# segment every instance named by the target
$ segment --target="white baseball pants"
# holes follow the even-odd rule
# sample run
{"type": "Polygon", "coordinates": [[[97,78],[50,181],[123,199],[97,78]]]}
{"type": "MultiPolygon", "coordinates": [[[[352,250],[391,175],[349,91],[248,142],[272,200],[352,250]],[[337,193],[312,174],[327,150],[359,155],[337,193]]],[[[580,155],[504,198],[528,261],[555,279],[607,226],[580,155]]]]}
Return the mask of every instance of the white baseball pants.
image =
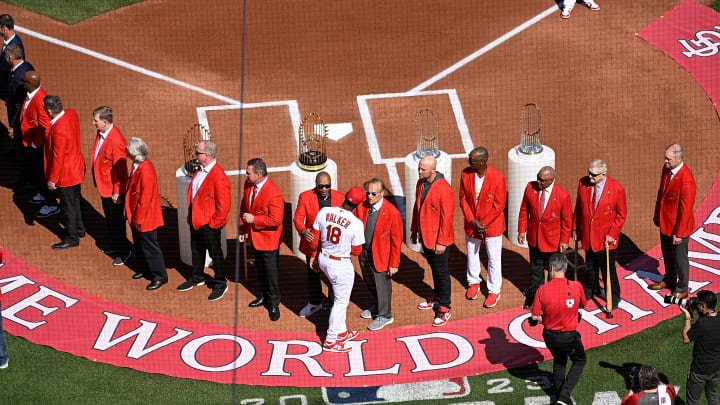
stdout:
{"type": "Polygon", "coordinates": [[[343,258],[339,260],[331,259],[328,255],[321,252],[319,256],[319,264],[320,268],[325,274],[332,285],[334,296],[334,301],[329,318],[329,326],[327,332],[326,341],[336,341],[338,335],[347,331],[346,322],[346,311],[349,304],[350,297],[354,282],[355,276],[354,266],[349,258],[343,258]]]}
{"type": "MultiPolygon", "coordinates": [[[[502,283],[502,269],[501,265],[502,243],[502,235],[494,237],[487,237],[485,240],[485,245],[488,258],[487,281],[488,293],[500,294],[502,283]]],[[[465,235],[467,254],[467,277],[468,285],[474,284],[478,284],[483,280],[480,276],[482,267],[479,255],[480,249],[483,244],[482,240],[465,235]]]]}

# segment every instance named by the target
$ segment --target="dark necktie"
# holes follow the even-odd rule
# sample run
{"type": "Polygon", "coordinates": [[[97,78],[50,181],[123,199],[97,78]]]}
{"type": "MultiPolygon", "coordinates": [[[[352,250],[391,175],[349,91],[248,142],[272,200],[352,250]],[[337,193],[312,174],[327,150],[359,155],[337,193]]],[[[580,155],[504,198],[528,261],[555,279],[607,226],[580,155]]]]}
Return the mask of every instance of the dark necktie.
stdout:
{"type": "Polygon", "coordinates": [[[594,214],[596,210],[598,200],[597,191],[597,185],[596,183],[593,187],[592,196],[592,213],[594,214]]]}

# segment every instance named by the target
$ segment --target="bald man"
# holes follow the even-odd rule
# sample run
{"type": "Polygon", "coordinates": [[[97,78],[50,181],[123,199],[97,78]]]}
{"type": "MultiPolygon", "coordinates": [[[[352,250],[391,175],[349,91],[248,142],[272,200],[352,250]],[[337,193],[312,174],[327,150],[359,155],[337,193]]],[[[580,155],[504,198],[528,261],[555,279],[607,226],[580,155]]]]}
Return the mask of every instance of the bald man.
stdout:
{"type": "Polygon", "coordinates": [[[572,225],[572,205],[569,193],[555,183],[555,169],[549,166],[545,166],[537,173],[537,180],[529,182],[525,190],[519,213],[518,224],[518,243],[522,245],[527,240],[529,248],[531,279],[531,284],[524,292],[525,298],[524,309],[531,309],[536,291],[545,281],[545,271],[549,259],[553,253],[565,251],[568,246],[572,225]]]}
{"type": "Polygon", "coordinates": [[[411,230],[411,239],[413,243],[420,243],[423,249],[423,253],[431,268],[434,286],[434,295],[428,300],[421,303],[416,307],[420,310],[435,309],[436,315],[432,325],[437,327],[444,326],[450,320],[451,286],[448,268],[448,252],[447,247],[454,243],[454,231],[452,226],[455,204],[455,195],[453,189],[445,179],[443,173],[436,171],[437,162],[433,156],[425,156],[420,161],[418,167],[419,179],[416,186],[416,199],[413,211],[411,230]]]}
{"type": "Polygon", "coordinates": [[[22,134],[22,142],[25,149],[25,156],[23,174],[36,193],[31,202],[40,204],[46,201],[47,188],[45,186],[43,151],[46,134],[50,126],[50,119],[43,107],[43,100],[47,94],[41,85],[39,73],[33,71],[27,71],[23,78],[23,86],[27,94],[22,105],[20,126],[22,134]]]}
{"type": "Polygon", "coordinates": [[[695,228],[693,213],[696,193],[696,185],[694,177],[688,166],[684,164],[684,151],[681,145],[673,144],[666,147],[660,185],[658,190],[653,221],[655,225],[660,228],[660,237],[665,269],[665,275],[663,280],[649,286],[650,290],[661,290],[667,288],[677,297],[685,299],[688,295],[689,267],[688,250],[689,237],[695,228]]]}
{"type": "MultiPolygon", "coordinates": [[[[321,310],[323,297],[320,273],[313,270],[309,265],[312,254],[310,247],[314,239],[312,232],[312,226],[319,211],[326,207],[338,207],[342,205],[345,197],[343,193],[332,189],[332,183],[329,173],[322,171],[316,174],[315,187],[300,194],[293,219],[294,226],[300,237],[299,250],[306,255],[307,273],[307,287],[309,300],[299,313],[301,317],[306,318],[321,310]]],[[[332,291],[331,287],[327,295],[331,306],[333,301],[332,291]]]]}

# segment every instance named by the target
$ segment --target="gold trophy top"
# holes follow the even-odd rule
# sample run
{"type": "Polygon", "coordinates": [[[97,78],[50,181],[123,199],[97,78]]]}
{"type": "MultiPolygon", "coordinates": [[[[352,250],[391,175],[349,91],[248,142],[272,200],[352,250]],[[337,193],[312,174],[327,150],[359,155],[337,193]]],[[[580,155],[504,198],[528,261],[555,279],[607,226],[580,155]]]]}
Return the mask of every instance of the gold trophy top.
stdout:
{"type": "Polygon", "coordinates": [[[327,149],[328,129],[324,120],[322,120],[318,114],[312,112],[303,119],[298,131],[299,142],[298,165],[303,169],[309,171],[318,171],[324,169],[327,165],[327,149]]]}

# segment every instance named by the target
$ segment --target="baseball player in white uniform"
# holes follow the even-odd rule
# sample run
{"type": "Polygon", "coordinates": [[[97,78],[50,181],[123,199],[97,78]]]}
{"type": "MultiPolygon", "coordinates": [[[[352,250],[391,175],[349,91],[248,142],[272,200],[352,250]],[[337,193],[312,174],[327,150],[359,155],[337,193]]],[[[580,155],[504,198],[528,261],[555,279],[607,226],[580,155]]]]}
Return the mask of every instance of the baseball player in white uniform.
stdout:
{"type": "Polygon", "coordinates": [[[346,325],[346,312],[354,282],[355,274],[354,267],[350,259],[351,255],[359,256],[365,242],[363,223],[352,212],[365,198],[365,191],[359,187],[353,187],[346,194],[343,204],[339,207],[325,207],[320,210],[312,226],[315,238],[311,247],[316,247],[319,240],[320,247],[311,258],[310,266],[315,270],[319,267],[331,282],[334,294],[334,302],[330,314],[326,339],[323,345],[323,350],[333,352],[348,352],[352,349],[344,344],[358,336],[358,331],[348,331],[346,325]]]}

